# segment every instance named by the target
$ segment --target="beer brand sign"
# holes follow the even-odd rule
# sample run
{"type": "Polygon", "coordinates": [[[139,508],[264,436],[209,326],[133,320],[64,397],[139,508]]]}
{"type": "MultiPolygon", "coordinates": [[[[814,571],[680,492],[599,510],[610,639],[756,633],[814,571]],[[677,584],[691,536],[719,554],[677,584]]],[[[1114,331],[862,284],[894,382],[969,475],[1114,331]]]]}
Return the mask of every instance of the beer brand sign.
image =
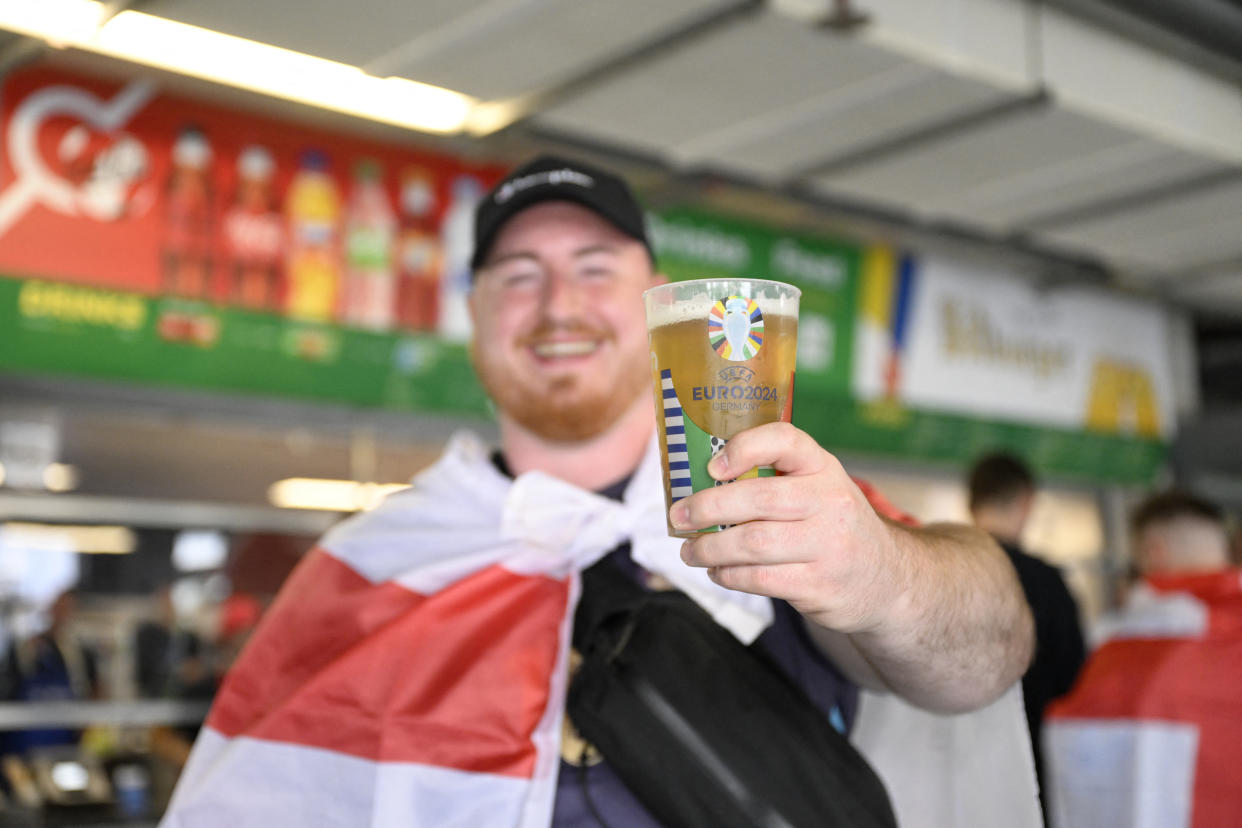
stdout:
{"type": "Polygon", "coordinates": [[[878,249],[871,251],[864,272],[855,353],[854,392],[859,399],[984,418],[1153,439],[1169,439],[1176,425],[1168,318],[1156,305],[1087,289],[1039,291],[1015,277],[940,259],[912,260],[878,249]]]}

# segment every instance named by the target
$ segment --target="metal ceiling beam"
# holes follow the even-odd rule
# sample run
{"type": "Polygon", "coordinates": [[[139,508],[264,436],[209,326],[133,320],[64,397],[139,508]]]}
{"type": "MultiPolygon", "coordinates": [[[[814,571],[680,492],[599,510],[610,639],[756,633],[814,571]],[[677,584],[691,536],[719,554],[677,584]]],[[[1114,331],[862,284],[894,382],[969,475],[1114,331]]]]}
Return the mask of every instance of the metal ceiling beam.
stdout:
{"type": "Polygon", "coordinates": [[[0,494],[0,519],[71,524],[116,524],[144,528],[196,528],[246,532],[273,532],[312,536],[319,536],[342,518],[341,513],[312,510],[299,510],[217,503],[76,495],[0,494]]]}
{"type": "Polygon", "coordinates": [[[1114,216],[1133,210],[1148,207],[1155,203],[1191,196],[1223,186],[1230,186],[1242,180],[1242,169],[1225,172],[1213,172],[1158,185],[1145,190],[1116,197],[1111,197],[1063,210],[1035,216],[1022,222],[1024,229],[1031,231],[1045,231],[1114,216]]]}
{"type": "MultiPolygon", "coordinates": [[[[1227,0],[1178,0],[1174,3],[1167,0],[1091,0],[1087,5],[1106,6],[1147,22],[1190,41],[1198,46],[1242,67],[1242,6],[1227,0]]],[[[1081,11],[1083,4],[1080,0],[1053,0],[1057,5],[1072,11],[1081,11]]]]}
{"type": "Polygon", "coordinates": [[[795,186],[801,182],[893,157],[914,149],[924,149],[932,143],[947,141],[976,130],[1016,117],[1020,117],[1049,106],[1053,99],[1047,91],[1042,89],[1030,94],[996,104],[989,104],[968,113],[951,115],[941,120],[845,153],[816,161],[796,169],[785,177],[785,186],[795,186]]]}

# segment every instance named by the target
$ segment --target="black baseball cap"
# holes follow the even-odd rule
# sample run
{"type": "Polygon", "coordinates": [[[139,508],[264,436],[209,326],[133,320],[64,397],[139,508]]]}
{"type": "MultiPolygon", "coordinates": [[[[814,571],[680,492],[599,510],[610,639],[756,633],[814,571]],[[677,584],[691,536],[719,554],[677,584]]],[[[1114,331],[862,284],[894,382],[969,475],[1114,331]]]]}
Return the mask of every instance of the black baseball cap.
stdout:
{"type": "Polygon", "coordinates": [[[622,232],[642,243],[654,262],[654,255],[647,235],[643,212],[629,187],[620,177],[591,165],[543,154],[514,170],[493,189],[478,206],[475,217],[475,248],[471,260],[472,269],[477,270],[483,262],[503,225],[519,212],[537,203],[553,200],[569,200],[592,210],[622,232]]]}

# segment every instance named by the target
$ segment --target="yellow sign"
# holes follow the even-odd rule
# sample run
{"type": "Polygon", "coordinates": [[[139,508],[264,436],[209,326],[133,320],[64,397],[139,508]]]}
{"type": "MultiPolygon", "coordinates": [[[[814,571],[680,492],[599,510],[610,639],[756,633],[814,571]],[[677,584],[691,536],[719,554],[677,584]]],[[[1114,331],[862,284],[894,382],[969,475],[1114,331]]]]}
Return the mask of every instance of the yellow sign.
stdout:
{"type": "Polygon", "coordinates": [[[62,322],[81,323],[111,327],[126,331],[134,331],[141,328],[146,319],[147,303],[141,296],[59,283],[33,280],[23,283],[18,296],[19,315],[27,319],[48,319],[62,322]]]}
{"type": "Polygon", "coordinates": [[[1156,437],[1160,434],[1160,417],[1152,381],[1147,371],[1142,366],[1106,359],[1096,360],[1093,371],[1086,415],[1086,425],[1091,430],[1156,437]]]}

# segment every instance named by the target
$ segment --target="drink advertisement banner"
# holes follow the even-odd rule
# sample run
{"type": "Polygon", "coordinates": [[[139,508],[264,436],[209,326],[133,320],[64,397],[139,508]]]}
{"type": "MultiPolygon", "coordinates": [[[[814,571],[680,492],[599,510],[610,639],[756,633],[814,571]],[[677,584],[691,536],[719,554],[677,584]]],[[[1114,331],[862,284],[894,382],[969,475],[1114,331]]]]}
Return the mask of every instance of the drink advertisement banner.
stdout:
{"type": "Polygon", "coordinates": [[[32,276],[177,300],[173,311],[154,306],[161,337],[210,349],[220,332],[211,322],[215,308],[239,308],[308,323],[336,325],[375,332],[431,331],[453,341],[465,338],[465,296],[474,204],[502,172],[498,167],[470,166],[460,160],[246,114],[165,94],[146,80],[115,82],[36,68],[8,73],[0,90],[0,274],[32,276]]]}

